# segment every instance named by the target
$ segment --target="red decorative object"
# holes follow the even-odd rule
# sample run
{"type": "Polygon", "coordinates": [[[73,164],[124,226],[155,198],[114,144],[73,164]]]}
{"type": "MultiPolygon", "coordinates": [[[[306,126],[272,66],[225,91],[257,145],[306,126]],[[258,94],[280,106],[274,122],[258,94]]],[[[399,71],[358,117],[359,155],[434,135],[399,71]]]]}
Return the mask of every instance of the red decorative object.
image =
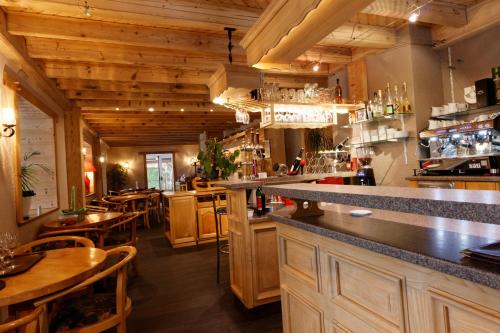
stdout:
{"type": "Polygon", "coordinates": [[[85,160],[84,163],[84,172],[96,172],[96,169],[92,162],[89,160],[85,160]]]}

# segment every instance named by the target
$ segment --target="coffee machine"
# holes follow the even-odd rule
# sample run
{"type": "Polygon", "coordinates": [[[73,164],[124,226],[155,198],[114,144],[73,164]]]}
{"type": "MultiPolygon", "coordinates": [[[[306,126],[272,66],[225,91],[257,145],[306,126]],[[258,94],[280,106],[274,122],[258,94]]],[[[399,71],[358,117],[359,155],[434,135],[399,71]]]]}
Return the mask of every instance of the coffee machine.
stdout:
{"type": "Polygon", "coordinates": [[[353,180],[353,185],[372,186],[376,185],[374,173],[371,163],[374,155],[373,147],[356,147],[356,153],[358,160],[360,164],[360,168],[358,168],[356,175],[353,180]]]}
{"type": "Polygon", "coordinates": [[[420,149],[421,156],[419,162],[422,175],[498,175],[500,168],[500,116],[491,119],[432,130],[424,131],[420,133],[420,149]]]}

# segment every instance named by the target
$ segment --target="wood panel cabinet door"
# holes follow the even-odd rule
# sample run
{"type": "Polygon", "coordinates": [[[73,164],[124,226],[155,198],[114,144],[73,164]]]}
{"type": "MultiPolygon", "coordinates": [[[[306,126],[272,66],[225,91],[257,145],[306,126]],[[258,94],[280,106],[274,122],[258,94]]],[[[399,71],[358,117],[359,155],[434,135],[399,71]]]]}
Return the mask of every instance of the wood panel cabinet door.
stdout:
{"type": "Polygon", "coordinates": [[[447,295],[441,292],[436,293],[431,291],[432,307],[434,326],[435,333],[496,333],[500,332],[500,314],[496,311],[485,308],[478,304],[467,301],[451,295],[447,295]]]}
{"type": "Polygon", "coordinates": [[[278,258],[278,249],[276,233],[276,222],[269,222],[267,223],[260,223],[251,225],[251,234],[253,265],[252,269],[253,281],[253,293],[254,301],[258,304],[275,300],[279,300],[280,296],[280,284],[278,258]]]}
{"type": "Polygon", "coordinates": [[[498,183],[492,182],[466,182],[465,184],[465,188],[471,190],[497,190],[498,188],[498,183]]]}
{"type": "Polygon", "coordinates": [[[171,198],[170,211],[170,215],[171,241],[173,245],[176,244],[196,241],[196,208],[194,198],[191,196],[171,198]]]}
{"type": "Polygon", "coordinates": [[[323,314],[320,308],[312,303],[284,287],[282,289],[282,301],[283,329],[283,333],[325,333],[323,314]]]}
{"type": "Polygon", "coordinates": [[[216,237],[215,230],[215,219],[213,209],[212,207],[208,207],[204,208],[198,208],[197,216],[198,218],[198,238],[201,240],[208,239],[216,237]]]}

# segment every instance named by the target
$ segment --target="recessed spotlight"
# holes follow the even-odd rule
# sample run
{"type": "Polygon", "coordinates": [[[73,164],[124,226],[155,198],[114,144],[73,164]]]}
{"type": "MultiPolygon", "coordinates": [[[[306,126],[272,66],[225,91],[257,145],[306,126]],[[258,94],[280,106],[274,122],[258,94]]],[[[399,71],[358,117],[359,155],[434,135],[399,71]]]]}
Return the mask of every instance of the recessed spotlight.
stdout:
{"type": "Polygon", "coordinates": [[[156,110],[152,107],[149,107],[148,110],[149,112],[153,112],[156,110]]]}
{"type": "Polygon", "coordinates": [[[180,111],[183,112],[184,112],[184,108],[181,108],[180,111]]]}
{"type": "Polygon", "coordinates": [[[210,108],[210,112],[213,112],[215,110],[211,109],[210,108]]]}
{"type": "Polygon", "coordinates": [[[121,109],[118,107],[116,107],[115,110],[118,111],[121,109]]]}
{"type": "Polygon", "coordinates": [[[317,64],[314,64],[313,68],[312,68],[314,72],[318,72],[320,68],[320,64],[319,63],[315,63],[317,64]]]}

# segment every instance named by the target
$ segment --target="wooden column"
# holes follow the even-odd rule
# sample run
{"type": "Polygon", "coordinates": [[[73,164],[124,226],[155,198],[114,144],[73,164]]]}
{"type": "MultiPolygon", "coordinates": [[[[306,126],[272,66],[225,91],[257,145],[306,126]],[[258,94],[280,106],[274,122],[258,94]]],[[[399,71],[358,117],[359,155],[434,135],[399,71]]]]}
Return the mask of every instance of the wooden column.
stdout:
{"type": "Polygon", "coordinates": [[[65,112],[65,129],[66,159],[67,179],[69,199],[71,201],[71,190],[72,186],[76,186],[76,207],[83,207],[84,201],[83,166],[82,155],[81,151],[82,143],[81,112],[78,110],[65,112]]]}
{"type": "Polygon", "coordinates": [[[354,100],[361,100],[365,101],[369,99],[367,81],[367,76],[366,63],[364,59],[362,59],[351,63],[347,65],[347,70],[349,93],[349,99],[354,100]]]}

